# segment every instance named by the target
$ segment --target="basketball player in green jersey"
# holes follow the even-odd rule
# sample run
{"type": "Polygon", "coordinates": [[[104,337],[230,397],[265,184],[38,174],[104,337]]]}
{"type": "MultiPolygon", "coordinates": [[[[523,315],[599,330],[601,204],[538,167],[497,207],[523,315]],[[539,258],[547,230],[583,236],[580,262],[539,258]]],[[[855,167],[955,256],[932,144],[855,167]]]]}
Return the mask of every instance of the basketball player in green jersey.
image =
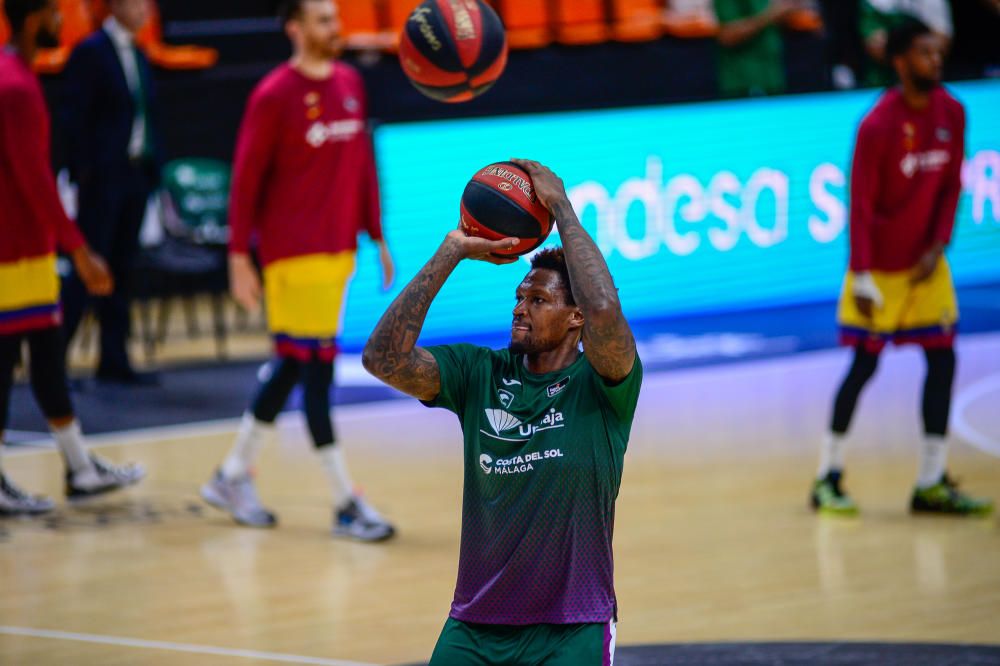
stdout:
{"type": "Polygon", "coordinates": [[[543,251],[533,258],[531,270],[516,289],[509,349],[493,350],[462,343],[421,349],[416,342],[432,300],[460,261],[469,258],[505,264],[515,259],[496,259],[489,253],[512,247],[516,239],[489,241],[452,230],[432,257],[386,311],[367,343],[363,357],[365,367],[377,378],[431,406],[456,412],[464,433],[464,492],[459,573],[451,611],[431,659],[432,666],[518,663],[575,666],[612,663],[617,607],[613,583],[612,539],[615,503],[643,371],[607,265],[571,207],[561,180],[547,168],[530,161],[514,160],[531,175],[536,196],[556,217],[564,248],[543,251]]]}

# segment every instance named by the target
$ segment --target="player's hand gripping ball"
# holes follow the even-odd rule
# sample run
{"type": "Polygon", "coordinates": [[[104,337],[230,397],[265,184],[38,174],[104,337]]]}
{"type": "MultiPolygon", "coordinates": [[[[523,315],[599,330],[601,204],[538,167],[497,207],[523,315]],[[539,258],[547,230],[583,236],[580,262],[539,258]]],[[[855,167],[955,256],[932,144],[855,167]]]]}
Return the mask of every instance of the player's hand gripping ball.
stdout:
{"type": "Polygon", "coordinates": [[[468,235],[494,240],[516,237],[520,241],[508,250],[493,252],[498,256],[519,256],[535,250],[546,238],[552,229],[553,219],[549,210],[538,200],[530,177],[527,172],[512,162],[498,162],[487,166],[477,172],[467,185],[462,196],[460,210],[461,229],[468,235]]]}
{"type": "Polygon", "coordinates": [[[414,86],[425,95],[435,100],[447,102],[461,102],[471,100],[489,89],[503,72],[507,61],[507,44],[505,30],[497,14],[481,0],[425,0],[413,10],[402,31],[399,47],[399,57],[404,72],[414,86]]]}

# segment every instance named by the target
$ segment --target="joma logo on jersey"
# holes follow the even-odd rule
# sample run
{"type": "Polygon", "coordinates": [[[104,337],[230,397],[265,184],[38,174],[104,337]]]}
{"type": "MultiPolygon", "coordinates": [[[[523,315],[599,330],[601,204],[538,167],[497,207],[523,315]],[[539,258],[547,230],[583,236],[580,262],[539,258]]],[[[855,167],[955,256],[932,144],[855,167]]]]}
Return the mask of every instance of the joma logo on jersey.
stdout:
{"type": "Polygon", "coordinates": [[[484,409],[488,423],[496,434],[492,434],[481,428],[480,432],[492,438],[506,441],[523,442],[527,440],[538,432],[551,429],[564,427],[564,416],[562,412],[558,412],[553,408],[536,424],[525,423],[505,410],[497,409],[484,409]],[[501,436],[517,427],[517,434],[521,436],[521,439],[501,436]]]}
{"type": "Polygon", "coordinates": [[[509,391],[502,389],[497,389],[498,397],[504,407],[509,409],[514,399],[514,394],[509,391]]]}

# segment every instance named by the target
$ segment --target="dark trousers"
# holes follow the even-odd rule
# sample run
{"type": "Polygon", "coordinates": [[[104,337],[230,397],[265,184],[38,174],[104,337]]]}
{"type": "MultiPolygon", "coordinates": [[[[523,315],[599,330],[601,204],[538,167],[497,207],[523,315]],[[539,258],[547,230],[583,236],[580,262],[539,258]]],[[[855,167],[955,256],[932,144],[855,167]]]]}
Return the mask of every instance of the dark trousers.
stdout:
{"type": "MultiPolygon", "coordinates": [[[[922,414],[925,434],[944,436],[947,432],[956,362],[955,353],[953,347],[925,349],[927,371],[924,384],[922,402],[922,414]]],[[[861,392],[876,371],[880,354],[866,351],[862,345],[855,348],[851,366],[836,395],[831,425],[832,432],[839,434],[847,433],[861,392]]]]}
{"type": "Polygon", "coordinates": [[[22,342],[27,341],[30,354],[30,382],[35,399],[47,420],[62,419],[74,415],[68,391],[62,351],[62,337],[59,328],[51,327],[25,333],[0,335],[0,434],[6,429],[14,369],[21,356],[22,342]]]}
{"type": "Polygon", "coordinates": [[[74,271],[63,283],[64,332],[67,348],[89,304],[93,304],[100,326],[100,358],[97,375],[111,375],[132,371],[125,347],[130,333],[130,313],[131,279],[140,230],[152,185],[149,167],[126,162],[117,166],[103,167],[80,178],[78,225],[92,249],[103,257],[109,266],[115,281],[114,293],[106,297],[90,297],[74,271]]]}
{"type": "Polygon", "coordinates": [[[262,379],[251,405],[251,411],[257,420],[267,423],[273,423],[286,402],[295,385],[301,381],[303,387],[303,408],[315,448],[333,445],[336,440],[331,419],[329,394],[334,375],[333,362],[314,359],[307,362],[289,358],[280,358],[271,361],[267,369],[267,376],[262,379]]]}

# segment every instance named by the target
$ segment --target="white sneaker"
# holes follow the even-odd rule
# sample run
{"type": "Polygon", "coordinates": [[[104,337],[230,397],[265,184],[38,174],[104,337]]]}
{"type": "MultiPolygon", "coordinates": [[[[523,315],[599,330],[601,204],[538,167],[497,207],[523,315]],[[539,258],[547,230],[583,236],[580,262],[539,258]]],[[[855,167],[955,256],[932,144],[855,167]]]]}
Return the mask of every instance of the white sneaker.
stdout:
{"type": "Polygon", "coordinates": [[[133,463],[129,463],[122,465],[115,465],[93,454],[90,454],[91,468],[78,472],[66,471],[66,495],[69,500],[82,500],[136,484],[145,477],[146,471],[143,466],[133,463]]]}
{"type": "Polygon", "coordinates": [[[54,509],[55,505],[51,499],[41,496],[33,496],[25,492],[12,483],[5,475],[0,474],[0,515],[35,515],[45,513],[54,509]]]}
{"type": "Polygon", "coordinates": [[[249,474],[233,479],[226,479],[219,468],[213,475],[212,479],[201,488],[201,495],[204,500],[215,507],[229,512],[237,523],[254,527],[274,527],[277,523],[277,518],[275,514],[263,506],[257,494],[253,479],[249,474]]]}
{"type": "Polygon", "coordinates": [[[359,495],[354,495],[346,505],[335,511],[332,531],[334,536],[349,538],[367,542],[374,542],[386,540],[395,535],[395,527],[387,521],[359,495]]]}

